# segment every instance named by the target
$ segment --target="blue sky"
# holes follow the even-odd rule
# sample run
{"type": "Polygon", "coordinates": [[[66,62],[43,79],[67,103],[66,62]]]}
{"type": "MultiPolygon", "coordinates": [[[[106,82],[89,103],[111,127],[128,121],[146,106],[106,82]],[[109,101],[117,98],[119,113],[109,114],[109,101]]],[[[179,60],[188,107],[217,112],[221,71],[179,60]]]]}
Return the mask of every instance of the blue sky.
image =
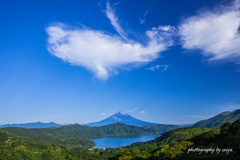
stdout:
{"type": "Polygon", "coordinates": [[[59,123],[87,123],[101,120],[118,111],[123,111],[139,119],[156,123],[179,124],[193,123],[199,120],[205,119],[224,111],[240,108],[240,35],[239,31],[240,17],[240,1],[214,0],[151,0],[136,0],[106,1],[102,0],[80,1],[73,0],[67,1],[37,1],[0,0],[0,6],[0,108],[1,112],[0,124],[11,123],[21,123],[38,121],[47,122],[53,121],[59,123]]]}

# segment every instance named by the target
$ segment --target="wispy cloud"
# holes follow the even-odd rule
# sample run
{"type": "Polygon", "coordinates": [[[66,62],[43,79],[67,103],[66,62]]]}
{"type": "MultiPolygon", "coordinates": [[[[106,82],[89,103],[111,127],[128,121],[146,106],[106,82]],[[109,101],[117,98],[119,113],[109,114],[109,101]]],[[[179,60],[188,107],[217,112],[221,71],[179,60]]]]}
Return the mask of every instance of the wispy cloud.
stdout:
{"type": "Polygon", "coordinates": [[[150,0],[152,1],[147,1],[148,5],[147,3],[146,9],[147,8],[142,17],[139,17],[139,20],[140,24],[144,24],[146,20],[146,18],[150,11],[150,9],[152,5],[155,0],[150,0]]]}
{"type": "Polygon", "coordinates": [[[98,114],[100,115],[98,116],[104,116],[104,117],[113,115],[115,113],[111,112],[103,112],[98,114]]]}
{"type": "Polygon", "coordinates": [[[238,104],[225,104],[225,105],[218,107],[220,108],[220,112],[228,111],[232,111],[236,109],[240,109],[240,105],[238,104]]]}
{"type": "Polygon", "coordinates": [[[197,15],[187,18],[183,22],[179,27],[179,31],[184,49],[201,49],[204,56],[210,57],[209,60],[219,60],[223,59],[233,61],[240,61],[240,35],[239,31],[240,27],[240,0],[235,0],[231,6],[222,6],[217,8],[213,11],[202,11],[197,15]]]}
{"type": "Polygon", "coordinates": [[[148,15],[149,11],[147,11],[149,10],[145,11],[143,16],[139,18],[140,24],[144,24],[146,20],[146,16],[148,15]]]}
{"type": "Polygon", "coordinates": [[[212,117],[213,116],[201,115],[184,115],[186,116],[181,116],[184,117],[197,119],[207,119],[212,117]]]}
{"type": "Polygon", "coordinates": [[[127,111],[130,113],[144,114],[147,112],[144,110],[139,109],[141,108],[134,108],[130,110],[127,111]]]}
{"type": "Polygon", "coordinates": [[[138,113],[142,114],[145,114],[147,112],[143,110],[138,113]]]}
{"type": "Polygon", "coordinates": [[[154,65],[156,66],[152,66],[148,68],[147,69],[147,70],[154,71],[161,70],[161,72],[164,72],[168,69],[169,65],[154,65]]]}
{"type": "Polygon", "coordinates": [[[106,116],[107,114],[103,112],[98,114],[101,116],[106,116]]]}
{"type": "Polygon", "coordinates": [[[111,6],[110,5],[109,1],[107,1],[106,6],[106,15],[107,17],[110,21],[112,25],[119,35],[124,39],[129,42],[130,42],[132,41],[128,39],[127,35],[121,26],[119,25],[118,20],[118,16],[116,16],[115,12],[111,6]]]}
{"type": "Polygon", "coordinates": [[[52,114],[48,114],[50,115],[45,115],[40,117],[39,119],[43,119],[45,122],[49,122],[61,119],[62,117],[63,119],[63,116],[52,114]]]}
{"type": "Polygon", "coordinates": [[[130,110],[127,111],[130,113],[134,113],[140,110],[139,108],[134,108],[130,110]]]}

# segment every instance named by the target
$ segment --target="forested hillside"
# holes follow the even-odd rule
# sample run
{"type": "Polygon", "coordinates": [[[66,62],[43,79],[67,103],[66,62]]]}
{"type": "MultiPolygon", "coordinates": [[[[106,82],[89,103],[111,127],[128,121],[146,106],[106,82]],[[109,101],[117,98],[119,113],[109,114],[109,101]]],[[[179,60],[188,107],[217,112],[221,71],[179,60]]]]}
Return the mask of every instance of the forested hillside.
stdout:
{"type": "Polygon", "coordinates": [[[206,120],[202,120],[198,122],[193,125],[195,127],[200,127],[213,128],[217,128],[221,126],[225,123],[230,122],[228,123],[232,123],[237,120],[240,119],[240,109],[238,109],[231,112],[229,111],[226,112],[223,112],[213,117],[206,120]]]}
{"type": "Polygon", "coordinates": [[[164,127],[150,126],[145,128],[141,127],[132,126],[123,124],[124,123],[117,123],[109,125],[100,127],[95,127],[83,126],[78,124],[62,126],[54,127],[50,128],[34,129],[27,129],[15,127],[11,127],[0,129],[3,131],[12,135],[17,136],[23,138],[34,140],[41,142],[45,142],[58,144],[65,145],[69,147],[92,147],[96,144],[95,143],[86,139],[98,138],[102,137],[111,136],[115,136],[136,135],[159,134],[165,131],[168,128],[164,127]]]}
{"type": "Polygon", "coordinates": [[[109,160],[128,159],[128,160],[133,159],[137,160],[138,159],[167,160],[171,159],[172,160],[197,160],[195,159],[202,160],[236,160],[240,159],[240,119],[231,124],[226,122],[220,129],[212,129],[206,132],[201,133],[183,141],[170,144],[166,144],[156,148],[149,151],[133,151],[131,152],[127,150],[119,153],[115,156],[109,158],[109,160]]]}
{"type": "Polygon", "coordinates": [[[160,136],[154,140],[147,142],[139,143],[135,143],[131,145],[126,147],[129,151],[148,151],[158,147],[162,145],[171,144],[172,144],[176,142],[180,142],[187,139],[204,132],[211,130],[207,128],[191,127],[186,127],[184,128],[180,128],[172,130],[171,130],[160,136]]]}
{"type": "Polygon", "coordinates": [[[81,148],[77,148],[71,149],[65,146],[52,144],[42,143],[31,140],[21,139],[10,136],[10,135],[0,131],[0,160],[66,160],[64,159],[73,160],[103,160],[112,155],[118,154],[119,150],[115,149],[100,150],[96,149],[92,151],[88,149],[81,148]]]}
{"type": "MultiPolygon", "coordinates": [[[[137,160],[171,160],[193,160],[197,159],[202,160],[236,160],[240,159],[240,120],[238,120],[233,123],[226,123],[217,129],[213,129],[190,127],[175,129],[167,132],[156,139],[155,140],[143,143],[136,143],[130,146],[111,149],[97,149],[91,150],[80,147],[71,147],[71,148],[61,145],[37,142],[38,141],[17,138],[0,131],[0,160],[26,160],[39,160],[62,159],[81,160],[79,159],[90,160],[108,159],[111,160],[128,160],[132,159],[137,160]]],[[[112,129],[104,128],[107,134],[112,129]]]]}
{"type": "Polygon", "coordinates": [[[158,146],[152,149],[141,150],[140,145],[134,145],[113,149],[98,149],[92,150],[81,148],[73,148],[71,149],[65,146],[37,142],[32,140],[21,139],[13,137],[0,131],[0,160],[20,159],[33,160],[65,159],[78,160],[82,159],[87,160],[109,159],[110,160],[128,160],[132,159],[139,160],[149,159],[156,160],[193,160],[197,159],[202,160],[235,160],[240,159],[240,120],[239,120],[231,124],[226,122],[220,129],[209,129],[189,127],[173,130],[166,133],[157,139],[148,143],[148,144],[158,146]],[[216,151],[217,147],[220,151],[216,151]]]}

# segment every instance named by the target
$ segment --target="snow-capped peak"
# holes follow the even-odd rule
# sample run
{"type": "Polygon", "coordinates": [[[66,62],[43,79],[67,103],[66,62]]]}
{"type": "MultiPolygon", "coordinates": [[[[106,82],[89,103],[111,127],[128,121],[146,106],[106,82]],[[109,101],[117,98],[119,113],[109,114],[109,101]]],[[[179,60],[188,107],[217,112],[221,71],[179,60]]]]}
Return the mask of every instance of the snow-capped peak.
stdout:
{"type": "Polygon", "coordinates": [[[158,124],[142,121],[135,118],[124,112],[120,111],[118,112],[117,112],[111,116],[99,122],[96,122],[89,125],[90,126],[102,126],[112,124],[119,122],[129,125],[141,126],[154,125],[154,126],[158,125],[158,124]]]}
{"type": "Polygon", "coordinates": [[[122,119],[115,117],[113,117],[115,121],[122,121],[122,119]]]}
{"type": "Polygon", "coordinates": [[[126,114],[125,112],[119,112],[119,114],[123,115],[127,115],[126,114]]]}

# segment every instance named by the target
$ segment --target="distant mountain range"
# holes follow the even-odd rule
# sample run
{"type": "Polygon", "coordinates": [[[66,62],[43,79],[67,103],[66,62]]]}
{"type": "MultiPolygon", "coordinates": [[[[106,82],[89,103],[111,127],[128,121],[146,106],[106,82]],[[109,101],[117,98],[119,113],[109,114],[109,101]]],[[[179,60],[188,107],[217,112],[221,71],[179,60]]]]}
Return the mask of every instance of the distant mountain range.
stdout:
{"type": "MultiPolygon", "coordinates": [[[[239,119],[240,119],[240,109],[236,109],[238,110],[223,112],[211,118],[204,120],[199,121],[196,123],[192,125],[188,124],[184,125],[174,125],[160,124],[142,121],[135,118],[124,112],[118,112],[107,118],[101,121],[87,124],[85,125],[92,127],[99,127],[108,125],[120,122],[121,123],[128,125],[133,125],[139,127],[150,126],[153,128],[161,128],[162,131],[166,131],[172,129],[189,126],[198,127],[213,128],[217,128],[224,124],[224,123],[229,122],[231,123],[239,119]]],[[[52,122],[47,123],[39,122],[34,122],[32,123],[12,124],[10,124],[0,125],[0,128],[13,127],[19,127],[28,129],[39,128],[47,128],[60,126],[62,125],[52,122]]]]}
{"type": "Polygon", "coordinates": [[[0,128],[10,127],[14,127],[29,128],[46,128],[59,126],[61,125],[53,122],[46,123],[38,122],[32,122],[34,123],[29,123],[15,124],[11,124],[1,125],[0,128]]]}
{"type": "Polygon", "coordinates": [[[119,122],[120,122],[127,125],[132,125],[140,127],[145,126],[150,126],[148,125],[155,126],[159,125],[160,124],[147,122],[140,120],[139,120],[131,116],[124,112],[118,112],[109,117],[101,121],[97,122],[95,122],[87,124],[87,126],[103,126],[116,123],[119,122]]]}
{"type": "MultiPolygon", "coordinates": [[[[137,119],[124,112],[117,112],[111,116],[101,121],[87,124],[85,125],[92,127],[96,126],[98,127],[112,124],[120,122],[121,123],[128,125],[132,125],[140,127],[147,126],[156,126],[160,124],[155,123],[147,122],[140,120],[137,119]]],[[[60,126],[62,125],[52,122],[46,123],[38,122],[34,122],[32,123],[13,124],[10,124],[0,125],[0,128],[11,127],[18,127],[30,129],[33,128],[46,128],[60,126]]],[[[178,127],[176,125],[165,125],[161,124],[161,127],[165,127],[168,131],[169,128],[174,128],[178,127]],[[170,126],[168,127],[166,126],[170,126]]],[[[65,125],[67,125],[66,123],[65,125]]]]}
{"type": "Polygon", "coordinates": [[[223,112],[213,117],[206,120],[202,120],[194,124],[193,127],[200,127],[213,128],[217,128],[221,126],[222,125],[227,122],[232,123],[237,120],[240,119],[240,109],[239,109],[232,111],[233,112],[229,111],[223,112]]]}

